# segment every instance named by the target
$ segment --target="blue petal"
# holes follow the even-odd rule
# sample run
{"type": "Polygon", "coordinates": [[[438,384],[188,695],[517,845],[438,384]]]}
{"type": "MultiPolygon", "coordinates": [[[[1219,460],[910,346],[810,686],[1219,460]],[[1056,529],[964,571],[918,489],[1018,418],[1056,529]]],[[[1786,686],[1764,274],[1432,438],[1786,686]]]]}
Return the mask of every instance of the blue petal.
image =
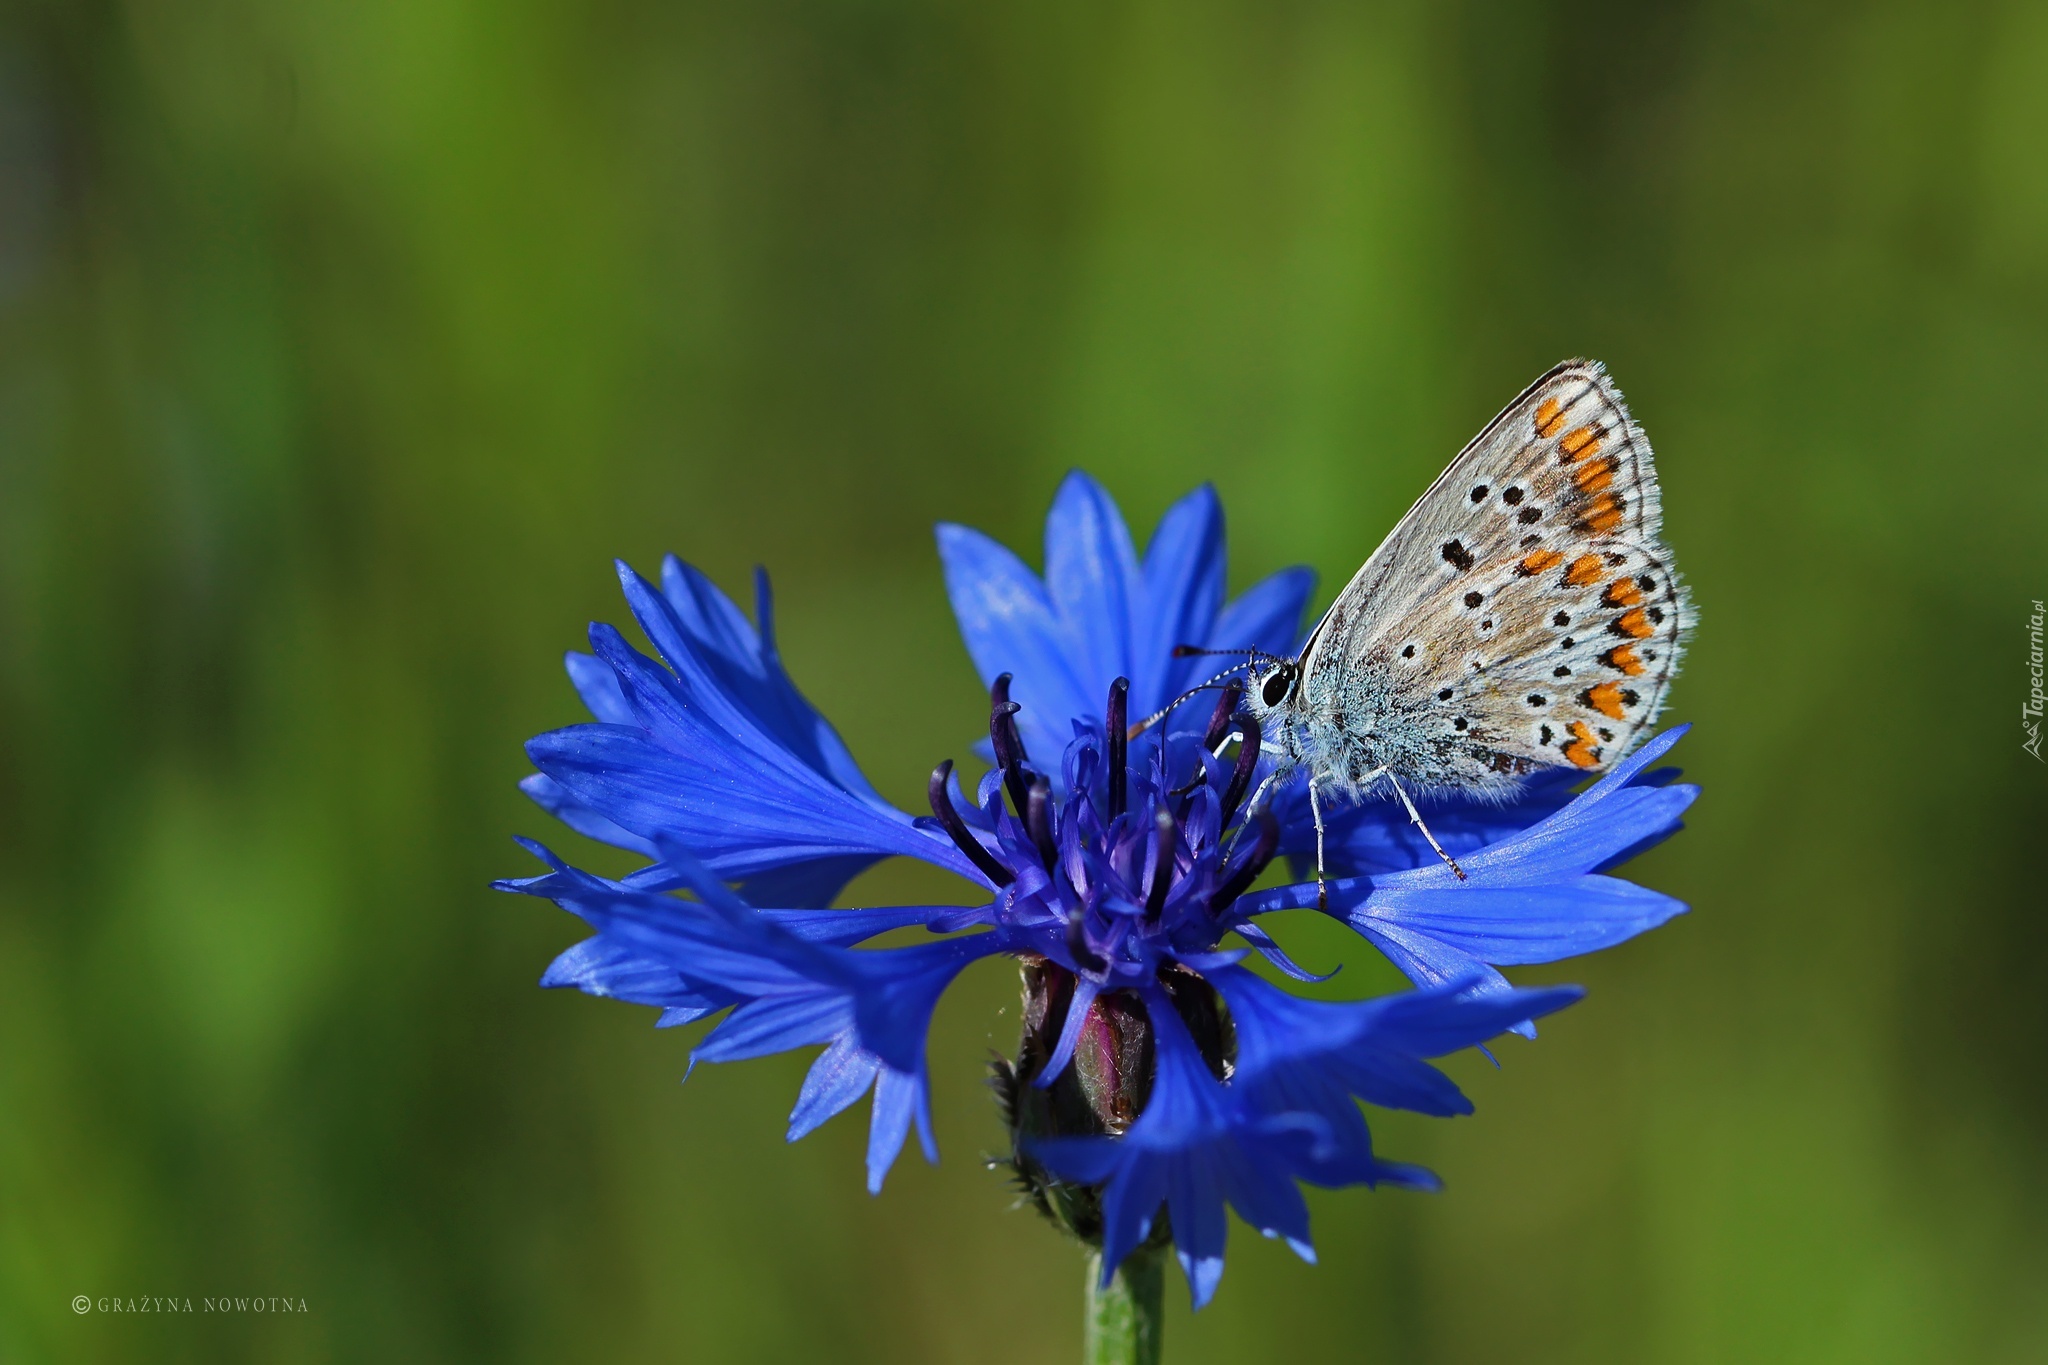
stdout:
{"type": "Polygon", "coordinates": [[[529,757],[579,804],[646,841],[669,834],[694,845],[722,875],[737,879],[802,862],[908,854],[982,881],[958,850],[917,830],[905,816],[880,811],[836,787],[764,762],[709,733],[666,737],[691,748],[681,752],[635,728],[583,724],[536,737],[527,746],[529,757]]]}
{"type": "Polygon", "coordinates": [[[887,1172],[899,1152],[912,1121],[916,1121],[927,1160],[936,1162],[938,1154],[930,1123],[928,1088],[924,1073],[906,1074],[887,1069],[875,1055],[859,1047],[851,1030],[835,1038],[814,1062],[792,1115],[787,1140],[795,1141],[851,1105],[873,1084],[874,1092],[867,1159],[869,1192],[878,1194],[887,1172]]]}
{"type": "Polygon", "coordinates": [[[1164,1161],[1142,1159],[1136,1149],[1120,1150],[1129,1135],[1122,1139],[1069,1139],[1059,1145],[1062,1152],[1039,1157],[1051,1170],[1069,1172],[1069,1178],[1107,1184],[1102,1197],[1104,1242],[1101,1285],[1107,1287],[1115,1267],[1148,1239],[1168,1191],[1168,1167],[1164,1161]],[[1072,1151],[1084,1143],[1109,1151],[1115,1158],[1101,1175],[1092,1179],[1084,1173],[1096,1166],[1072,1151]]]}
{"type": "Polygon", "coordinates": [[[1100,990],[1098,984],[1085,977],[1076,977],[1060,1034],[1051,1054],[1032,1083],[1037,1088],[1050,1088],[1068,1065],[1089,1011],[1100,990]]]}
{"type": "Polygon", "coordinates": [[[548,898],[645,959],[676,971],[690,987],[701,992],[708,988],[744,997],[804,989],[833,978],[838,968],[833,954],[847,952],[806,943],[740,904],[741,915],[722,905],[636,891],[568,866],[536,844],[535,851],[550,863],[551,871],[544,876],[499,882],[497,888],[548,898]]]}
{"type": "Polygon", "coordinates": [[[545,734],[528,745],[541,776],[524,784],[529,795],[580,833],[644,853],[659,834],[680,835],[707,855],[721,875],[743,880],[750,895],[787,906],[826,905],[853,876],[885,856],[906,854],[973,877],[973,868],[944,837],[926,832],[875,794],[837,734],[794,688],[774,647],[771,594],[764,574],[757,579],[759,630],[704,575],[670,556],[660,591],[622,563],[617,567],[628,604],[667,668],[634,651],[610,626],[592,627],[595,657],[571,653],[566,662],[572,680],[599,723],[545,734]]]}
{"type": "Polygon", "coordinates": [[[1070,654],[1065,633],[1041,582],[1013,552],[976,530],[943,523],[936,531],[949,597],[968,651],[985,685],[1007,671],[1014,676],[1010,697],[1022,706],[1016,718],[1028,749],[1046,762],[1064,750],[1068,718],[1096,714],[1107,698],[1090,696],[1070,654]]]}
{"type": "MultiPolygon", "coordinates": [[[[1253,647],[1291,654],[1313,577],[1307,570],[1289,570],[1257,585],[1219,614],[1225,571],[1223,516],[1213,490],[1202,486],[1167,510],[1140,564],[1120,512],[1101,485],[1077,470],[1063,482],[1046,524],[1046,578],[1041,582],[1017,556],[978,532],[946,524],[938,529],[948,588],[966,644],[985,683],[1006,672],[1015,675],[1010,696],[1023,708],[1017,719],[1027,747],[1058,787],[1063,777],[1051,760],[1067,746],[1070,721],[1100,723],[1110,683],[1119,675],[1131,679],[1131,717],[1149,715],[1214,668],[1199,659],[1174,659],[1174,646],[1253,647]]],[[[1143,770],[1151,736],[1131,752],[1134,770],[1143,770]]],[[[1185,726],[1199,724],[1203,717],[1192,710],[1175,713],[1185,726]]]]}
{"type": "Polygon", "coordinates": [[[1525,887],[1392,887],[1375,890],[1365,905],[1346,917],[1356,928],[1403,929],[1428,936],[1496,966],[1551,962],[1612,946],[1666,922],[1687,909],[1681,901],[1618,878],[1590,874],[1564,882],[1525,887]]]}
{"type": "Polygon", "coordinates": [[[807,941],[848,947],[885,932],[906,927],[927,925],[936,918],[958,913],[958,908],[947,906],[914,906],[835,910],[763,911],[764,916],[785,930],[807,941]]]}
{"type": "Polygon", "coordinates": [[[571,651],[565,655],[565,668],[578,694],[597,721],[612,724],[631,724],[631,713],[621,692],[615,675],[610,668],[594,656],[571,651]]]}
{"type": "Polygon", "coordinates": [[[520,781],[520,789],[546,811],[576,832],[589,838],[653,857],[653,843],[624,829],[576,800],[567,790],[543,773],[533,773],[520,781]]]}
{"type": "Polygon", "coordinates": [[[1450,1079],[1421,1059],[1425,1054],[1375,1036],[1375,1024],[1383,1013],[1384,1001],[1332,1002],[1297,998],[1240,969],[1210,976],[1229,1004],[1239,1046],[1237,1084],[1243,1086],[1268,1112],[1307,1111],[1321,1115],[1343,1145],[1365,1160],[1340,1180],[1334,1153],[1318,1153],[1318,1183],[1337,1184],[1375,1180],[1369,1137],[1351,1102],[1352,1095],[1378,1105],[1442,1116],[1471,1112],[1471,1105],[1450,1079]]]}
{"type": "Polygon", "coordinates": [[[1520,1019],[1547,1015],[1583,999],[1584,991],[1576,985],[1517,989],[1501,994],[1468,990],[1448,992],[1412,991],[1381,998],[1367,1039],[1372,1045],[1424,1057],[1440,1056],[1477,1045],[1499,1034],[1520,1019]]]}
{"type": "Polygon", "coordinates": [[[1301,619],[1317,582],[1314,571],[1302,566],[1280,571],[1252,586],[1226,606],[1203,642],[1210,647],[1226,649],[1255,648],[1271,654],[1293,657],[1302,639],[1301,619]]]}
{"type": "Polygon", "coordinates": [[[674,878],[702,898],[690,902],[600,879],[566,864],[539,845],[528,844],[551,868],[547,875],[498,884],[503,889],[550,897],[600,930],[601,946],[582,950],[560,966],[563,977],[581,982],[601,970],[666,971],[683,989],[678,1003],[734,1006],[732,1012],[696,1047],[695,1060],[730,1061],[821,1043],[828,1051],[814,1064],[790,1122],[796,1137],[852,1103],[869,1075],[877,1086],[869,1156],[870,1188],[877,1188],[914,1120],[929,1158],[936,1160],[924,1075],[924,1040],[938,996],[966,964],[1005,948],[1000,935],[987,933],[890,950],[860,951],[831,945],[835,939],[878,932],[927,919],[931,910],[761,912],[745,904],[712,869],[672,838],[663,835],[658,852],[674,878]]]}
{"type": "MultiPolygon", "coordinates": [[[[1680,817],[1700,793],[1696,786],[1682,784],[1660,788],[1636,787],[1595,788],[1533,827],[1491,845],[1461,862],[1471,881],[1479,883],[1529,884],[1544,880],[1560,880],[1612,862],[1621,852],[1663,839],[1679,827],[1680,817]]],[[[1436,884],[1456,878],[1440,861],[1382,878],[1380,885],[1407,886],[1436,884]]]]}
{"type": "Polygon", "coordinates": [[[1383,923],[1362,914],[1351,919],[1352,927],[1372,941],[1416,985],[1426,987],[1467,984],[1483,990],[1505,991],[1513,989],[1504,976],[1482,960],[1426,934],[1383,923]]]}
{"type": "MultiPolygon", "coordinates": [[[[662,602],[688,638],[702,646],[692,653],[707,679],[733,696],[761,732],[846,790],[874,804],[884,805],[834,728],[806,701],[783,667],[774,636],[772,591],[766,572],[756,569],[757,632],[737,609],[700,571],[671,555],[664,558],[662,602]]],[[[640,596],[638,575],[633,575],[628,600],[640,596]]],[[[621,564],[622,581],[631,573],[621,564]]],[[[680,675],[685,669],[671,659],[680,675]]]]}
{"type": "MultiPolygon", "coordinates": [[[[1329,882],[1329,912],[1372,941],[1412,980],[1424,985],[1476,979],[1487,992],[1508,989],[1494,966],[1548,962],[1615,945],[1686,911],[1683,902],[1591,869],[1613,865],[1618,855],[1669,835],[1699,790],[1686,784],[1652,785],[1645,770],[1685,733],[1681,726],[1653,739],[1598,783],[1536,824],[1460,858],[1469,879],[1460,882],[1440,861],[1386,875],[1343,877],[1329,882]]],[[[1305,882],[1243,896],[1233,912],[1242,917],[1317,904],[1315,885],[1305,882]]],[[[1516,1029],[1533,1036],[1532,1024],[1516,1029]]]]}
{"type": "Polygon", "coordinates": [[[756,872],[737,878],[736,885],[740,893],[753,903],[784,906],[826,906],[858,875],[882,859],[873,855],[847,855],[842,857],[824,856],[756,872]]]}
{"type": "Polygon", "coordinates": [[[786,1141],[795,1142],[859,1100],[871,1086],[880,1067],[879,1059],[859,1048],[851,1029],[834,1040],[815,1060],[807,1074],[797,1102],[790,1115],[786,1141]]]}
{"type": "Polygon", "coordinates": [[[1006,944],[998,934],[981,933],[910,947],[869,951],[834,950],[853,971],[855,980],[849,986],[863,1046],[877,1053],[892,1068],[909,1074],[921,1071],[930,1018],[939,997],[962,969],[978,959],[1004,950],[1006,944]]]}
{"type": "MultiPolygon", "coordinates": [[[[1533,776],[1507,804],[1448,791],[1418,794],[1417,806],[1440,843],[1470,872],[1489,864],[1520,882],[1534,881],[1568,866],[1568,875],[1615,866],[1678,830],[1682,813],[1698,795],[1698,787],[1670,785],[1671,770],[1644,771],[1688,731],[1681,725],[1652,739],[1585,792],[1573,795],[1574,773],[1552,771],[1533,776]]],[[[1409,868],[1435,882],[1452,876],[1389,795],[1325,808],[1325,869],[1340,876],[1363,873],[1379,877],[1409,868]]],[[[1296,781],[1276,795],[1275,808],[1283,823],[1282,848],[1304,879],[1312,873],[1315,838],[1305,785],[1296,781]]]]}
{"type": "MultiPolygon", "coordinates": [[[[771,869],[738,879],[735,890],[747,901],[781,905],[815,905],[821,890],[828,901],[844,881],[877,860],[867,855],[843,859],[820,858],[810,862],[771,869]]],[[[689,883],[660,862],[628,875],[620,884],[633,890],[662,891],[688,888],[689,883]]],[[[916,908],[894,908],[881,913],[900,917],[900,923],[918,923],[916,908]]],[[[842,913],[846,912],[789,911],[764,912],[776,917],[842,913]]],[[[850,943],[900,925],[894,919],[880,928],[843,941],[850,943]]],[[[956,907],[929,907],[928,917],[959,913],[956,907]]],[[[830,933],[850,932],[851,920],[830,933]]]]}
{"type": "Polygon", "coordinates": [[[692,1006],[712,1003],[685,985],[682,978],[673,968],[635,953],[626,945],[599,936],[583,940],[556,956],[539,983],[548,988],[572,987],[595,996],[620,999],[632,1003],[663,1006],[692,1006]]]}
{"type": "MultiPolygon", "coordinates": [[[[1306,983],[1322,983],[1334,978],[1342,965],[1326,974],[1312,973],[1296,964],[1262,928],[1248,922],[1235,925],[1235,931],[1248,942],[1271,964],[1286,975],[1306,983]]],[[[1198,964],[1190,962],[1198,970],[1207,970],[1198,964]]]]}
{"type": "Polygon", "coordinates": [[[903,1072],[884,1066],[877,1079],[867,1160],[869,1194],[879,1194],[887,1173],[901,1149],[913,1117],[919,1132],[921,1145],[928,1162],[937,1162],[938,1154],[930,1123],[928,1088],[921,1068],[915,1072],[903,1072]]]}
{"type": "Polygon", "coordinates": [[[1098,715],[1110,683],[1118,676],[1131,677],[1135,694],[1141,685],[1156,690],[1161,680],[1135,677],[1134,645],[1144,586],[1135,551],[1119,509],[1097,481],[1077,470],[1069,473],[1057,493],[1045,527],[1045,580],[1047,595],[1060,618],[1085,696],[1095,699],[1090,709],[1053,718],[1062,725],[1076,715],[1098,715]]]}
{"type": "Polygon", "coordinates": [[[1561,1009],[1583,995],[1574,987],[1480,993],[1471,981],[1355,1002],[1316,1001],[1295,997],[1238,967],[1209,976],[1229,1005],[1239,1049],[1235,1082],[1258,1107],[1275,1114],[1301,1110],[1316,1115],[1329,1127],[1332,1144],[1314,1152],[1304,1176],[1324,1184],[1375,1182],[1382,1174],[1372,1157],[1369,1136],[1349,1103],[1350,1095],[1377,1105],[1443,1116],[1469,1112],[1472,1106],[1452,1082],[1424,1060],[1481,1043],[1525,1020],[1561,1009]]]}
{"type": "Polygon", "coordinates": [[[753,1059],[809,1045],[829,1042],[852,1025],[852,1005],[844,994],[819,985],[763,995],[735,1008],[693,1051],[697,1060],[716,1063],[753,1059]]]}
{"type": "Polygon", "coordinates": [[[1212,487],[1205,483],[1167,510],[1147,545],[1142,568],[1142,593],[1129,655],[1132,685],[1130,704],[1133,716],[1147,716],[1164,705],[1189,684],[1202,659],[1173,659],[1176,645],[1205,645],[1223,600],[1226,558],[1222,507],[1212,487]]]}
{"type": "MultiPolygon", "coordinates": [[[[827,1006],[809,1001],[812,996],[826,997],[850,1011],[863,1047],[878,1054],[890,1067],[910,1074],[920,1070],[930,1015],[941,993],[967,964],[1007,947],[1000,935],[985,933],[902,948],[860,951],[807,942],[762,914],[742,906],[743,916],[721,908],[601,886],[597,891],[557,899],[608,933],[623,938],[658,960],[672,962],[688,981],[756,997],[786,997],[785,1012],[768,1012],[765,998],[737,1012],[705,1045],[726,1049],[725,1029],[738,1029],[741,1014],[760,1008],[764,1023],[747,1025],[746,1046],[770,1050],[766,1028],[789,1029],[785,1048],[825,1040],[802,1030],[819,1028],[827,1006]]],[[[684,855],[664,846],[664,857],[674,864],[684,855]]]]}
{"type": "MultiPolygon", "coordinates": [[[[1536,775],[1508,802],[1446,790],[1415,793],[1417,808],[1443,848],[1461,861],[1485,846],[1525,830],[1575,800],[1576,773],[1555,772],[1536,775]]],[[[1330,876],[1383,875],[1406,869],[1441,864],[1437,855],[1391,793],[1353,802],[1325,803],[1324,868],[1330,876]]],[[[1314,875],[1316,845],[1313,818],[1304,783],[1297,781],[1280,786],[1271,805],[1282,824],[1281,852],[1289,858],[1296,875],[1304,880],[1314,875]]]]}

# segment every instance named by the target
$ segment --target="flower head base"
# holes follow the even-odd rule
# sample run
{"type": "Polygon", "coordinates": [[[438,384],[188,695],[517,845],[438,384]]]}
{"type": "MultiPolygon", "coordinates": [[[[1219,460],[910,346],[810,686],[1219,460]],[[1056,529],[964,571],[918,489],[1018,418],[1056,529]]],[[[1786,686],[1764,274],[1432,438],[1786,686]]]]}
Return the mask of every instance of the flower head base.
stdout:
{"type": "Polygon", "coordinates": [[[597,931],[559,957],[542,982],[661,1007],[664,1027],[726,1014],[694,1049],[694,1060],[730,1061],[803,1046],[821,1046],[790,1119],[792,1141],[873,1091],[868,1185],[877,1190],[913,1126],[934,1160],[923,1045],[936,999],[969,962],[1003,953],[1021,961],[1027,1004],[1018,1063],[997,1069],[1018,1173],[1040,1208],[1103,1250],[1104,1280],[1136,1246],[1173,1240],[1199,1307],[1221,1276],[1226,1207],[1309,1256],[1309,1229],[1297,1183],[1435,1185],[1428,1172],[1378,1160],[1358,1101],[1450,1116],[1471,1105],[1427,1059],[1473,1045],[1571,1003],[1576,989],[1514,990],[1497,969],[1604,948],[1664,921],[1685,907],[1603,871],[1673,832],[1696,791],[1648,768],[1682,733],[1661,735],[1582,794],[1538,782],[1505,806],[1440,801],[1441,823],[1469,881],[1404,842],[1405,814],[1367,802],[1334,827],[1328,911],[1389,957],[1420,989],[1367,1002],[1302,1001],[1240,964],[1254,950],[1281,976],[1312,980],[1255,921],[1271,911],[1317,904],[1313,882],[1250,890],[1277,856],[1298,860],[1314,846],[1304,801],[1284,784],[1248,809],[1268,767],[1234,681],[1132,739],[1132,716],[1151,714],[1197,680],[1177,644],[1293,649],[1311,579],[1301,570],[1275,576],[1224,606],[1221,510],[1205,488],[1168,511],[1142,560],[1103,490],[1078,474],[1063,487],[1048,526],[1045,580],[978,532],[940,528],[949,588],[970,649],[990,688],[989,769],[970,800],[946,762],[931,775],[926,818],[884,802],[780,667],[763,578],[757,628],[695,570],[668,560],[660,589],[621,566],[628,601],[661,662],[599,625],[569,671],[596,720],[532,740],[530,794],[577,830],[651,858],[622,882],[593,877],[532,844],[549,870],[501,887],[552,899],[597,931]],[[974,890],[960,905],[821,910],[861,867],[900,854],[948,868],[974,890]],[[857,947],[882,932],[920,923],[941,938],[889,950],[857,947]]]}

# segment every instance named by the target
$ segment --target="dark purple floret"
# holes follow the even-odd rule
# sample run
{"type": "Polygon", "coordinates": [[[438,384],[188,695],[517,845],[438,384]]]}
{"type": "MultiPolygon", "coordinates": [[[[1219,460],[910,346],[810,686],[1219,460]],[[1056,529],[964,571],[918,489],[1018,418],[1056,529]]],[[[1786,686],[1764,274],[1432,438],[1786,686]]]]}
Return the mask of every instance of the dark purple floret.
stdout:
{"type": "Polygon", "coordinates": [[[1272,860],[1278,848],[1281,834],[1279,823],[1270,812],[1260,812],[1258,818],[1258,834],[1249,852],[1238,863],[1217,891],[1216,904],[1230,906],[1247,890],[1272,860]]]}
{"type": "Polygon", "coordinates": [[[1006,673],[999,676],[991,686],[990,738],[997,766],[1009,791],[1013,808],[1022,813],[1028,801],[1029,784],[1025,769],[1027,755],[1015,719],[1022,706],[1008,699],[1012,675],[1006,673]]]}
{"type": "Polygon", "coordinates": [[[1245,713],[1236,718],[1242,737],[1240,749],[1220,804],[1220,818],[1227,826],[1247,792],[1257,767],[1261,751],[1262,733],[1260,724],[1255,716],[1245,713]]]}
{"type": "MultiPolygon", "coordinates": [[[[1232,721],[1243,695],[1243,682],[1233,679],[1224,685],[1210,719],[1203,741],[1204,747],[1214,752],[1232,729],[1232,721]]],[[[1253,750],[1256,756],[1256,745],[1253,750]]]]}
{"type": "Polygon", "coordinates": [[[1040,862],[1050,871],[1056,858],[1053,829],[1053,807],[1050,781],[1042,775],[1034,775],[1031,779],[1026,812],[1026,826],[1040,855],[1040,862]]]}
{"type": "Polygon", "coordinates": [[[1107,771],[1107,816],[1112,822],[1126,811],[1128,798],[1126,772],[1128,760],[1128,711],[1129,679],[1119,676],[1111,685],[1108,699],[1105,730],[1108,756],[1107,771]]]}
{"type": "Polygon", "coordinates": [[[1154,818],[1156,834],[1153,867],[1146,903],[1146,916],[1148,921],[1157,921],[1163,908],[1167,891],[1172,878],[1177,827],[1171,812],[1162,808],[1156,811],[1154,818]]]}
{"type": "Polygon", "coordinates": [[[933,814],[951,839],[994,886],[1004,886],[1015,880],[1015,874],[995,859],[968,829],[952,803],[948,788],[954,761],[948,758],[934,770],[928,785],[928,801],[933,814]]]}

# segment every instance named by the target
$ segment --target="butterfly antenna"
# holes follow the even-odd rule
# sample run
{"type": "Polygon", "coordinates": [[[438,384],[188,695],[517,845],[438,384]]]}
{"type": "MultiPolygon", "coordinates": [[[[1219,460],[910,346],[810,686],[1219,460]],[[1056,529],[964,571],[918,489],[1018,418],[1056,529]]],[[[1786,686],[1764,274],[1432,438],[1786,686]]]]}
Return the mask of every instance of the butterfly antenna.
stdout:
{"type": "Polygon", "coordinates": [[[1246,656],[1246,663],[1235,667],[1240,668],[1256,667],[1262,663],[1282,664],[1297,662],[1285,656],[1277,655],[1256,647],[1218,648],[1200,647],[1182,644],[1175,647],[1172,652],[1172,657],[1179,658],[1206,656],[1246,656]]]}
{"type": "Polygon", "coordinates": [[[1272,662],[1288,662],[1281,657],[1255,647],[1219,648],[1200,647],[1185,644],[1174,646],[1171,657],[1180,658],[1203,656],[1225,656],[1248,655],[1248,665],[1263,659],[1272,662]]]}
{"type": "MultiPolygon", "coordinates": [[[[1187,690],[1156,712],[1131,725],[1127,732],[1127,741],[1136,739],[1149,728],[1164,718],[1180,704],[1201,691],[1213,689],[1233,674],[1250,667],[1250,661],[1236,665],[1187,690]]],[[[1258,651],[1230,650],[1197,650],[1179,646],[1175,651],[1177,657],[1187,657],[1196,654],[1221,654],[1258,653],[1258,651]]]]}

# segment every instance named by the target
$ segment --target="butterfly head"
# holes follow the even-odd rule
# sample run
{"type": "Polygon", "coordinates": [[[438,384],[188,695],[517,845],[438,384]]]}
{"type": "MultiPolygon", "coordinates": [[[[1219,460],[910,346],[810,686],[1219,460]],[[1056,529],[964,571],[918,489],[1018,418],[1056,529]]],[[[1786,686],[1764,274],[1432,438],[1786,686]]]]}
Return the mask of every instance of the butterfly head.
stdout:
{"type": "Polygon", "coordinates": [[[1294,660],[1274,660],[1267,668],[1254,674],[1253,684],[1250,690],[1262,710],[1276,709],[1284,705],[1295,695],[1300,679],[1300,667],[1294,660]]]}

